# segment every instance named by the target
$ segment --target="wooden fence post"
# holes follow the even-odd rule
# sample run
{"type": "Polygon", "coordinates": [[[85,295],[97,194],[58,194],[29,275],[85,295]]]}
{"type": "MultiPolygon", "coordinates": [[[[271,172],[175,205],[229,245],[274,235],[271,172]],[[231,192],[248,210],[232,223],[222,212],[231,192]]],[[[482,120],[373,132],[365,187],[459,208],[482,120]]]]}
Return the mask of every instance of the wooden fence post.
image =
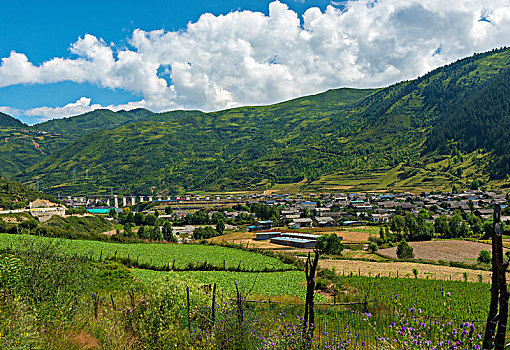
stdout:
{"type": "Polygon", "coordinates": [[[211,317],[212,323],[212,328],[214,328],[215,318],[215,308],[216,290],[216,286],[217,288],[216,282],[213,287],[212,300],[212,307],[211,311],[212,313],[211,317]]]}
{"type": "Polygon", "coordinates": [[[187,289],[186,287],[187,295],[187,309],[188,325],[188,329],[191,333],[191,329],[190,312],[190,299],[189,286],[187,283],[187,289]]]}
{"type": "Polygon", "coordinates": [[[508,318],[508,303],[509,297],[508,288],[506,282],[506,273],[509,263],[504,261],[502,237],[503,230],[501,224],[501,208],[500,204],[496,204],[494,210],[494,220],[492,234],[492,276],[491,299],[482,349],[486,350],[494,348],[496,350],[502,350],[505,348],[506,333],[508,318]]]}
{"type": "Polygon", "coordinates": [[[237,297],[237,311],[239,326],[239,328],[242,328],[243,318],[242,301],[241,294],[238,287],[237,281],[235,278],[235,282],[237,297]]]}

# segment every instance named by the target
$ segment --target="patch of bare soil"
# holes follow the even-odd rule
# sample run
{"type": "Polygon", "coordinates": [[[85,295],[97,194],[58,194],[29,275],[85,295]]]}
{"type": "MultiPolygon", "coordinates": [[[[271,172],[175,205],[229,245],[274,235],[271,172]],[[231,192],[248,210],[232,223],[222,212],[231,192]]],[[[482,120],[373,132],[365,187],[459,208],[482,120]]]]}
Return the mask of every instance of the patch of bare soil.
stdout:
{"type": "MultiPolygon", "coordinates": [[[[409,242],[409,243],[413,248],[415,259],[420,259],[437,261],[439,260],[469,263],[475,263],[479,255],[480,251],[485,250],[491,251],[491,245],[483,243],[469,241],[451,240],[444,241],[409,242]]],[[[396,259],[397,257],[396,253],[397,247],[396,247],[379,250],[379,254],[385,256],[396,259]]]]}
{"type": "Polygon", "coordinates": [[[71,337],[72,341],[74,342],[83,349],[99,349],[100,345],[98,341],[93,337],[89,334],[83,331],[78,334],[71,337]]]}
{"type": "Polygon", "coordinates": [[[105,231],[107,232],[102,232],[102,234],[110,237],[116,234],[116,230],[114,229],[115,230],[105,231]]]}

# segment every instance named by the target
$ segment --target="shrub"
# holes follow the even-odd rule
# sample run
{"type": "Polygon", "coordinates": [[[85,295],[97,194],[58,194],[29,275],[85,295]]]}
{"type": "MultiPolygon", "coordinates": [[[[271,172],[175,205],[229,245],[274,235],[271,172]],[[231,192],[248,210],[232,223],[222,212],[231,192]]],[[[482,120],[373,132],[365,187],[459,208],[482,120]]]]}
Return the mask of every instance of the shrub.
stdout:
{"type": "Polygon", "coordinates": [[[489,264],[492,262],[492,258],[491,253],[487,250],[481,250],[477,259],[477,260],[482,263],[489,264]]]}
{"type": "Polygon", "coordinates": [[[397,255],[398,259],[410,259],[414,258],[414,252],[412,246],[409,245],[403,238],[397,248],[397,255]]]}
{"type": "Polygon", "coordinates": [[[326,290],[328,289],[329,281],[323,278],[319,277],[318,277],[316,282],[315,289],[318,290],[326,290]]]}

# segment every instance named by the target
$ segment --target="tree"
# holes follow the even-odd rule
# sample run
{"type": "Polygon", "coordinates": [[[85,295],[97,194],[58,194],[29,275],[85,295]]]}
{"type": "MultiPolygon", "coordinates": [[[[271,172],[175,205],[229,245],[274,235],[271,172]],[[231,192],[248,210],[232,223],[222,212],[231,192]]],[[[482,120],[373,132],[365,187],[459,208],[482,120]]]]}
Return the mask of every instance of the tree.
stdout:
{"type": "Polygon", "coordinates": [[[165,241],[174,242],[174,243],[177,242],[177,239],[173,233],[172,227],[170,222],[169,221],[165,221],[162,228],[162,232],[163,238],[165,241]]]}
{"type": "Polygon", "coordinates": [[[138,235],[140,239],[147,239],[148,237],[146,230],[144,226],[140,226],[138,231],[138,235]]]}
{"type": "Polygon", "coordinates": [[[380,227],[379,233],[379,237],[381,241],[381,242],[385,242],[385,233],[383,227],[380,227]]]}
{"type": "MultiPolygon", "coordinates": [[[[134,216],[133,221],[130,222],[134,222],[136,226],[140,226],[143,222],[144,220],[144,216],[141,212],[137,212],[134,216]]],[[[129,218],[129,213],[128,216],[129,218]]],[[[126,220],[128,220],[127,218],[126,220]]]]}
{"type": "Polygon", "coordinates": [[[159,226],[154,226],[150,233],[150,239],[154,241],[159,241],[163,240],[163,236],[161,230],[159,226]]]}
{"type": "Polygon", "coordinates": [[[395,215],[392,217],[391,230],[398,235],[400,235],[402,231],[403,231],[405,226],[405,222],[404,218],[400,215],[395,215]]]}
{"type": "Polygon", "coordinates": [[[144,223],[150,226],[155,226],[158,219],[157,219],[156,215],[152,214],[148,214],[145,218],[144,223]]]}
{"type": "Polygon", "coordinates": [[[444,237],[448,237],[450,232],[448,222],[448,218],[443,214],[441,215],[435,219],[434,224],[435,228],[435,232],[444,237]]]}
{"type": "Polygon", "coordinates": [[[334,233],[333,233],[328,235],[329,234],[322,235],[317,239],[317,243],[316,247],[321,253],[334,255],[335,254],[339,254],[343,251],[344,247],[342,242],[340,238],[334,233]]]}
{"type": "Polygon", "coordinates": [[[378,246],[376,242],[370,242],[368,247],[368,251],[371,253],[372,253],[378,250],[378,246]]]}
{"type": "Polygon", "coordinates": [[[468,224],[469,222],[470,227],[474,234],[482,234],[484,230],[483,222],[482,222],[481,218],[473,214],[471,214],[468,219],[468,224]]]}
{"type": "Polygon", "coordinates": [[[482,263],[489,264],[492,262],[492,258],[491,253],[487,250],[481,250],[477,259],[477,260],[482,263]]]}
{"type": "Polygon", "coordinates": [[[409,245],[405,240],[406,239],[402,239],[397,248],[397,255],[398,259],[410,259],[414,258],[414,252],[412,246],[409,245]]]}
{"type": "Polygon", "coordinates": [[[134,235],[132,230],[131,225],[130,223],[126,223],[124,226],[124,235],[127,237],[133,237],[134,235]]]}
{"type": "Polygon", "coordinates": [[[116,210],[113,208],[111,208],[109,212],[109,216],[112,218],[114,218],[118,215],[116,215],[116,210]]]}
{"type": "Polygon", "coordinates": [[[480,185],[479,181],[476,179],[472,181],[470,188],[472,190],[478,190],[480,185]]]}
{"type": "Polygon", "coordinates": [[[385,225],[384,231],[384,235],[386,240],[391,241],[391,237],[388,225],[385,225]]]}
{"type": "MultiPolygon", "coordinates": [[[[136,215],[135,215],[130,211],[129,211],[126,216],[126,217],[125,221],[131,223],[135,223],[136,225],[136,215]]],[[[138,212],[137,214],[139,214],[138,212]]]]}
{"type": "Polygon", "coordinates": [[[217,231],[219,235],[222,235],[225,229],[225,225],[223,221],[223,220],[220,219],[217,224],[216,227],[216,231],[217,231]]]}
{"type": "Polygon", "coordinates": [[[173,214],[173,210],[171,206],[166,206],[165,209],[164,208],[166,214],[169,215],[173,214]]]}

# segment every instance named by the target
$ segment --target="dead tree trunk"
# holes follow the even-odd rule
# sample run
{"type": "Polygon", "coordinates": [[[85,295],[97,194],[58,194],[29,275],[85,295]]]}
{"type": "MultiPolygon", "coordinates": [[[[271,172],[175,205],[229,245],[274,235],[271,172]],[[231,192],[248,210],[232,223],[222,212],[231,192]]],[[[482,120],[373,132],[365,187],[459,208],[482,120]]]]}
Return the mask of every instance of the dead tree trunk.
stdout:
{"type": "Polygon", "coordinates": [[[506,282],[506,271],[508,267],[508,261],[504,261],[502,238],[501,215],[501,207],[496,203],[494,211],[494,221],[492,235],[492,276],[491,299],[490,306],[482,348],[485,350],[492,349],[501,350],[505,349],[506,332],[508,316],[508,301],[509,297],[508,288],[506,282]]]}
{"type": "Polygon", "coordinates": [[[307,291],[306,295],[304,316],[303,333],[305,333],[309,340],[312,338],[315,327],[314,299],[315,281],[315,276],[319,258],[319,253],[316,249],[313,263],[309,252],[305,267],[305,274],[307,282],[307,291]]]}

